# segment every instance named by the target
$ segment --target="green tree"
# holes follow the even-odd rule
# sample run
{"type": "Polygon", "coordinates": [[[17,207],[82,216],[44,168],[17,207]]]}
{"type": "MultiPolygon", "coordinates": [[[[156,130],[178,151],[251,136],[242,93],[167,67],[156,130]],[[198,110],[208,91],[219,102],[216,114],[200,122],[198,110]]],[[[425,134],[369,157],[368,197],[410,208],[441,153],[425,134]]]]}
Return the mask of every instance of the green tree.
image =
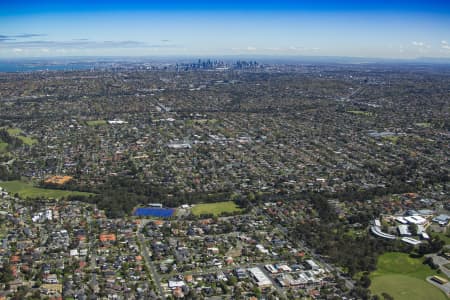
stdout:
{"type": "Polygon", "coordinates": [[[4,259],[6,260],[3,263],[3,267],[1,268],[0,277],[0,282],[5,284],[13,280],[14,278],[11,268],[11,265],[10,265],[8,260],[4,259]]]}

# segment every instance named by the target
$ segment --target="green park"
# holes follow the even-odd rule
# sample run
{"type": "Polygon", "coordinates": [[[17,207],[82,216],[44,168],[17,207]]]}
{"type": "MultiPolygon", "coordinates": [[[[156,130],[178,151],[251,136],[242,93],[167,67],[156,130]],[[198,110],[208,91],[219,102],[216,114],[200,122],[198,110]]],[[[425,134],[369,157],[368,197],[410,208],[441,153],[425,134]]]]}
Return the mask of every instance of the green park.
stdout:
{"type": "Polygon", "coordinates": [[[231,201],[223,201],[225,202],[206,203],[200,204],[196,204],[192,209],[192,214],[198,216],[206,214],[213,214],[214,216],[218,216],[222,214],[223,213],[232,213],[239,212],[242,210],[235,202],[231,201]]]}
{"type": "Polygon", "coordinates": [[[438,273],[427,265],[423,263],[424,258],[414,258],[405,253],[393,252],[389,252],[382,255],[378,259],[377,270],[370,274],[371,284],[370,289],[373,295],[377,295],[381,297],[384,292],[388,294],[397,300],[420,300],[425,299],[434,300],[447,299],[444,293],[426,281],[426,277],[435,275],[444,276],[438,273]]]}
{"type": "Polygon", "coordinates": [[[40,198],[57,199],[66,198],[70,196],[85,196],[87,197],[93,194],[84,192],[74,191],[65,190],[51,189],[36,187],[31,183],[16,180],[14,181],[10,181],[0,182],[0,186],[8,192],[13,195],[18,194],[22,198],[26,199],[27,198],[33,199],[40,198]]]}

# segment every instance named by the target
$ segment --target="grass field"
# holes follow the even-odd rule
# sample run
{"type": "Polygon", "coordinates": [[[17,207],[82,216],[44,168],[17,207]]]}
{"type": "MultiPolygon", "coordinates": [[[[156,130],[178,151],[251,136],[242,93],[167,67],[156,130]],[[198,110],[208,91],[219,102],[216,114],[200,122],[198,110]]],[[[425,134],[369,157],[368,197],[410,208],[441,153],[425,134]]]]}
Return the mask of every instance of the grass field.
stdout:
{"type": "Polygon", "coordinates": [[[38,197],[58,199],[73,195],[73,196],[77,195],[82,196],[87,196],[92,195],[89,193],[74,191],[57,190],[53,189],[47,189],[35,187],[31,184],[20,181],[8,181],[4,182],[0,182],[0,186],[10,193],[14,194],[18,193],[21,198],[40,198],[38,197]]]}
{"type": "Polygon", "coordinates": [[[0,239],[3,239],[6,235],[8,231],[8,229],[4,223],[0,223],[0,239]]]}
{"type": "Polygon", "coordinates": [[[356,110],[352,110],[347,112],[355,115],[369,116],[372,116],[372,113],[371,112],[356,110]]]}
{"type": "Polygon", "coordinates": [[[19,138],[25,144],[30,146],[38,142],[37,140],[30,137],[24,135],[21,129],[17,128],[6,128],[6,130],[9,134],[10,135],[19,138]]]}
{"type": "Polygon", "coordinates": [[[432,124],[427,122],[424,122],[420,123],[415,123],[415,125],[421,127],[426,128],[430,128],[432,124]]]}
{"type": "MultiPolygon", "coordinates": [[[[384,292],[388,293],[397,300],[414,300],[427,299],[434,300],[447,299],[444,293],[426,281],[426,277],[438,274],[428,266],[423,264],[423,259],[409,257],[409,255],[404,253],[388,252],[379,257],[376,271],[372,272],[370,276],[372,283],[370,287],[372,294],[376,294],[380,296],[384,292]]],[[[445,276],[441,274],[439,276],[445,276]]]]}
{"type": "Polygon", "coordinates": [[[86,124],[89,126],[98,126],[105,125],[108,123],[104,120],[89,120],[91,121],[86,121],[86,124]]]}
{"type": "Polygon", "coordinates": [[[398,142],[399,137],[397,136],[385,136],[381,138],[384,140],[389,141],[395,144],[398,142]]]}
{"type": "Polygon", "coordinates": [[[22,130],[18,128],[8,128],[6,129],[9,134],[10,135],[14,136],[18,135],[22,133],[22,130]]]}
{"type": "Polygon", "coordinates": [[[226,201],[224,202],[208,203],[200,204],[196,204],[192,209],[192,214],[196,215],[197,216],[204,214],[213,214],[214,216],[218,216],[222,213],[225,212],[232,213],[241,211],[242,209],[237,206],[233,201],[226,201]]]}
{"type": "Polygon", "coordinates": [[[445,245],[450,245],[450,236],[446,235],[448,234],[448,230],[445,231],[447,232],[436,232],[429,230],[428,233],[433,237],[437,236],[447,244],[445,245]]]}
{"type": "Polygon", "coordinates": [[[20,139],[21,139],[23,143],[30,146],[38,142],[36,141],[38,140],[28,137],[29,136],[24,136],[20,135],[16,137],[20,139]]]}
{"type": "Polygon", "coordinates": [[[6,152],[7,150],[8,144],[3,142],[0,142],[0,153],[6,152]]]}

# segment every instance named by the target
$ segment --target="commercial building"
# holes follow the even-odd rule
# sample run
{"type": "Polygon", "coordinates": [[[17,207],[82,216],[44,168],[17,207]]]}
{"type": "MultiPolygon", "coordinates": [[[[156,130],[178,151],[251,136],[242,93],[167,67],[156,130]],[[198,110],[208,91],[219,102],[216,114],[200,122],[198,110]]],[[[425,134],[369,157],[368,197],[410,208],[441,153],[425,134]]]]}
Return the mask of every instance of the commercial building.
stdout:
{"type": "Polygon", "coordinates": [[[259,288],[264,288],[272,286],[272,281],[263,273],[261,269],[257,267],[252,267],[254,268],[249,268],[248,271],[253,279],[254,279],[259,288]]]}

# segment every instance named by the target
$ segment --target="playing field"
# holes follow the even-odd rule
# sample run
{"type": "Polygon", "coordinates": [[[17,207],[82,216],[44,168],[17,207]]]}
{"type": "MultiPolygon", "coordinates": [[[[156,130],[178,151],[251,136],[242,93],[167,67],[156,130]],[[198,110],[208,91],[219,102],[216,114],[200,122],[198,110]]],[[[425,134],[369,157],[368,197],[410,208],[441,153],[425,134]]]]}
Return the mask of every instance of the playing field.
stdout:
{"type": "Polygon", "coordinates": [[[89,126],[98,126],[105,125],[108,123],[104,120],[89,120],[91,121],[86,121],[86,124],[89,126]]]}
{"type": "Polygon", "coordinates": [[[93,194],[83,192],[73,191],[58,190],[52,189],[47,189],[35,187],[32,184],[19,181],[7,181],[5,182],[0,182],[0,186],[10,193],[14,195],[14,194],[18,193],[21,198],[47,198],[60,199],[65,197],[78,195],[81,196],[88,196],[93,194]]]}
{"type": "Polygon", "coordinates": [[[224,202],[207,203],[201,204],[196,204],[192,209],[192,214],[196,215],[197,216],[204,214],[212,214],[215,216],[219,216],[220,214],[225,212],[232,213],[241,211],[242,209],[237,206],[233,201],[226,201],[224,202]]]}
{"type": "Polygon", "coordinates": [[[356,110],[352,110],[347,112],[355,115],[368,116],[372,116],[372,113],[371,112],[363,111],[356,110]]]}
{"type": "Polygon", "coordinates": [[[175,213],[175,209],[165,208],[145,207],[147,208],[138,208],[134,211],[134,215],[136,216],[145,217],[155,217],[166,218],[171,217],[175,213]]]}
{"type": "Polygon", "coordinates": [[[434,300],[447,299],[444,293],[426,281],[426,277],[437,274],[436,272],[426,265],[423,264],[423,259],[410,258],[408,254],[393,252],[388,252],[379,257],[377,265],[377,270],[371,273],[370,277],[372,281],[370,288],[371,292],[380,296],[384,292],[388,293],[397,300],[414,300],[427,299],[434,300]]]}
{"type": "Polygon", "coordinates": [[[431,127],[432,124],[427,122],[424,122],[420,123],[415,123],[415,125],[420,127],[427,128],[431,127]]]}
{"type": "Polygon", "coordinates": [[[0,153],[6,152],[8,145],[7,143],[1,142],[0,143],[0,153]]]}

